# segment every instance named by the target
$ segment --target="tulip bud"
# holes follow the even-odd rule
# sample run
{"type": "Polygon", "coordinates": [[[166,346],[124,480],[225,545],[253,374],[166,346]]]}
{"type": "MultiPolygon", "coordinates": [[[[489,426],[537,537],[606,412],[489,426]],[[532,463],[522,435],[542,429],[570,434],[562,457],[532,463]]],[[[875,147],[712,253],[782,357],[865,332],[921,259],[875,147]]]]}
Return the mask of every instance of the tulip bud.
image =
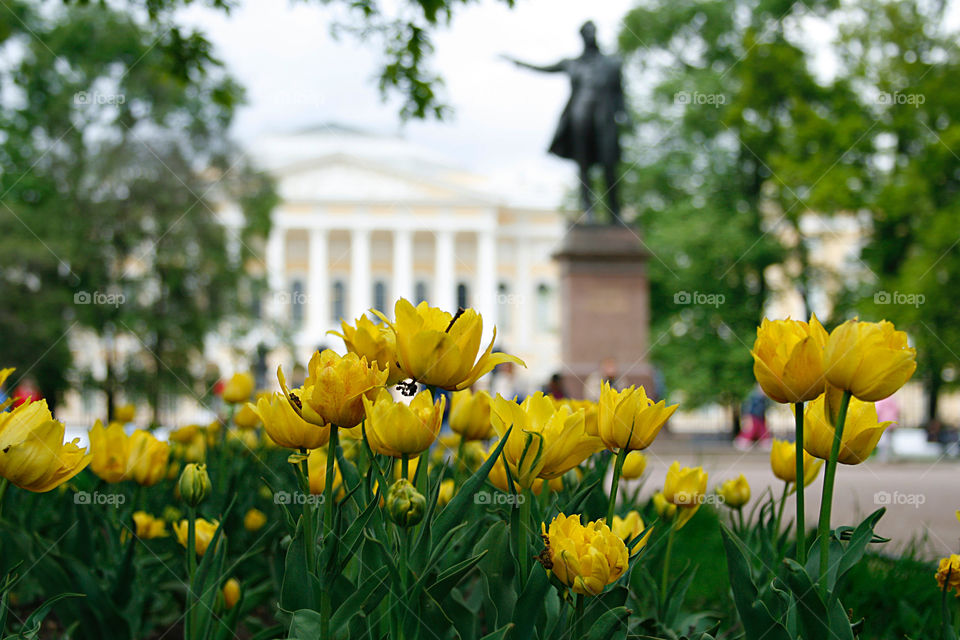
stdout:
{"type": "Polygon", "coordinates": [[[388,492],[386,504],[388,514],[393,522],[402,527],[409,527],[418,524],[423,517],[426,506],[426,500],[407,479],[401,478],[392,485],[388,492]]]}
{"type": "Polygon", "coordinates": [[[181,475],[178,483],[178,487],[181,499],[187,504],[192,507],[198,506],[210,491],[211,485],[210,479],[205,464],[189,463],[184,469],[181,475]]]}
{"type": "Polygon", "coordinates": [[[222,593],[226,609],[232,609],[240,599],[241,591],[239,582],[234,578],[230,578],[224,585],[222,589],[222,593]]]}

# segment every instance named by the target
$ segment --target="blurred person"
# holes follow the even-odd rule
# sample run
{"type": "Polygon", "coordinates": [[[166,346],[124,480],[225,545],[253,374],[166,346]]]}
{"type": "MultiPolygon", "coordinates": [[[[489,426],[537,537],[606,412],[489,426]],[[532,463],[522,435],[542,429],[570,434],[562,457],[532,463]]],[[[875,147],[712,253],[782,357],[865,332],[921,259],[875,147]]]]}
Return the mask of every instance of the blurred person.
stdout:
{"type": "Polygon", "coordinates": [[[29,401],[38,401],[43,398],[42,394],[34,378],[30,376],[25,376],[14,389],[13,396],[14,401],[12,406],[17,407],[29,401]]]}
{"type": "Polygon", "coordinates": [[[607,357],[602,360],[597,370],[590,374],[584,382],[584,398],[591,401],[595,402],[599,401],[601,389],[603,382],[608,382],[614,388],[619,390],[623,386],[619,383],[617,363],[615,359],[611,357],[607,357]]]}
{"type": "Polygon", "coordinates": [[[505,362],[495,367],[490,376],[490,392],[492,397],[499,395],[507,399],[516,399],[519,403],[525,398],[526,394],[518,382],[517,378],[515,365],[511,362],[505,362]]]}
{"type": "Polygon", "coordinates": [[[893,437],[891,432],[898,427],[900,416],[900,410],[899,403],[894,394],[875,403],[878,418],[878,422],[883,422],[888,421],[893,423],[887,429],[881,437],[876,449],[878,459],[884,461],[889,460],[893,452],[892,447],[892,443],[893,437]]]}
{"type": "Polygon", "coordinates": [[[750,449],[754,443],[760,443],[762,447],[766,448],[770,446],[772,437],[767,427],[765,414],[768,404],[768,399],[757,383],[748,395],[743,405],[741,430],[734,440],[734,446],[739,449],[744,450],[750,449]]]}
{"type": "Polygon", "coordinates": [[[562,381],[562,376],[558,373],[554,373],[543,390],[545,395],[549,395],[555,399],[563,399],[567,397],[562,381]]]}

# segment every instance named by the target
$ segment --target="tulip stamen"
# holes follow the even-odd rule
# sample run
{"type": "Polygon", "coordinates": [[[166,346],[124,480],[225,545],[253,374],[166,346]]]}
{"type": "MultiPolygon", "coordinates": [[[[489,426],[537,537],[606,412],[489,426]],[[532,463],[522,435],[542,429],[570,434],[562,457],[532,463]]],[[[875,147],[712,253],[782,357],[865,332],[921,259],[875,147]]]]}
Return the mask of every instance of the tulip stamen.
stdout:
{"type": "Polygon", "coordinates": [[[403,395],[408,397],[415,396],[418,386],[417,380],[412,378],[407,381],[402,381],[397,384],[396,389],[403,395]]]}
{"type": "Polygon", "coordinates": [[[289,395],[290,400],[297,408],[302,410],[302,402],[298,396],[291,392],[289,395]]]}
{"type": "Polygon", "coordinates": [[[444,333],[449,333],[453,326],[456,321],[465,313],[465,309],[459,306],[455,315],[454,315],[444,333]]]}

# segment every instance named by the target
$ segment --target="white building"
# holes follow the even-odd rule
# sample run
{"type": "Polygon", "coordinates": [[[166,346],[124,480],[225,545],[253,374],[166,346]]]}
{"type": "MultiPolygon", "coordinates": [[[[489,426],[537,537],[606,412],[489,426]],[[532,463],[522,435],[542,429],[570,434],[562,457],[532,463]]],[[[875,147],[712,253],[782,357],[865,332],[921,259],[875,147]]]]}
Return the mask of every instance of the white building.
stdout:
{"type": "MultiPolygon", "coordinates": [[[[474,307],[484,316],[484,347],[497,325],[496,347],[524,358],[529,368],[519,376],[528,388],[539,386],[560,367],[557,290],[558,270],[551,258],[565,230],[565,217],[556,207],[560,194],[494,184],[398,137],[378,136],[335,125],[265,137],[247,149],[254,162],[274,175],[282,202],[274,211],[273,227],[263,254],[271,294],[265,301],[264,312],[292,329],[296,353],[279,361],[305,363],[319,344],[342,350],[342,341],[326,331],[339,330],[341,318],[351,322],[373,307],[392,317],[394,300],[403,297],[454,311],[459,307],[474,307]]],[[[237,213],[235,204],[222,204],[226,220],[237,213]]],[[[229,372],[229,362],[220,367],[229,372]]]]}

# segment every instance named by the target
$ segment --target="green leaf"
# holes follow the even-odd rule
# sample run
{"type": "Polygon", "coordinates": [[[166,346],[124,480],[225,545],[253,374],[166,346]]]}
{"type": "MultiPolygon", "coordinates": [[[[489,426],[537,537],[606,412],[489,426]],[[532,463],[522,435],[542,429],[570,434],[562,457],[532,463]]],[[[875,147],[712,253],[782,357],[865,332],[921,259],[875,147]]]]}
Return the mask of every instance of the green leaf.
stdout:
{"type": "Polygon", "coordinates": [[[504,640],[507,636],[512,629],[513,631],[514,625],[512,624],[508,624],[503,627],[482,637],[480,640],[504,640]]]}
{"type": "Polygon", "coordinates": [[[311,609],[302,609],[294,612],[291,621],[288,633],[288,640],[315,640],[322,637],[321,630],[321,617],[319,612],[311,609]]]}
{"type": "Polygon", "coordinates": [[[377,606],[390,590],[389,568],[384,565],[368,575],[364,575],[362,580],[355,591],[341,604],[331,618],[331,629],[335,637],[345,637],[348,626],[356,616],[370,609],[368,606],[371,602],[377,606]]]}
{"type": "Polygon", "coordinates": [[[609,640],[618,635],[625,637],[627,630],[627,622],[630,612],[626,607],[620,606],[605,612],[589,629],[586,636],[586,640],[609,640]]]}
{"type": "Polygon", "coordinates": [[[435,598],[440,599],[461,581],[465,575],[471,571],[483,558],[487,552],[485,551],[453,566],[440,573],[435,583],[426,589],[435,598]]]}
{"type": "Polygon", "coordinates": [[[791,640],[783,624],[773,617],[767,605],[758,599],[758,589],[752,578],[747,557],[747,551],[740,540],[725,526],[721,524],[721,532],[728,565],[728,570],[735,604],[744,627],[746,640],[791,640]]]}
{"type": "Polygon", "coordinates": [[[79,593],[64,593],[46,599],[38,608],[31,613],[29,617],[25,620],[21,629],[16,636],[9,636],[18,640],[36,640],[39,636],[43,622],[53,606],[58,602],[66,598],[82,598],[86,595],[79,593]]]}
{"type": "Polygon", "coordinates": [[[516,630],[514,638],[533,638],[533,630],[543,606],[545,597],[550,587],[550,583],[545,570],[533,570],[530,575],[522,592],[517,600],[512,618],[516,630]]]}
{"type": "Polygon", "coordinates": [[[280,602],[281,608],[288,611],[295,611],[309,609],[317,606],[319,602],[319,593],[314,591],[314,581],[309,574],[306,568],[306,555],[303,540],[303,533],[302,526],[298,526],[295,536],[290,540],[285,559],[283,580],[281,585],[280,602]]]}

